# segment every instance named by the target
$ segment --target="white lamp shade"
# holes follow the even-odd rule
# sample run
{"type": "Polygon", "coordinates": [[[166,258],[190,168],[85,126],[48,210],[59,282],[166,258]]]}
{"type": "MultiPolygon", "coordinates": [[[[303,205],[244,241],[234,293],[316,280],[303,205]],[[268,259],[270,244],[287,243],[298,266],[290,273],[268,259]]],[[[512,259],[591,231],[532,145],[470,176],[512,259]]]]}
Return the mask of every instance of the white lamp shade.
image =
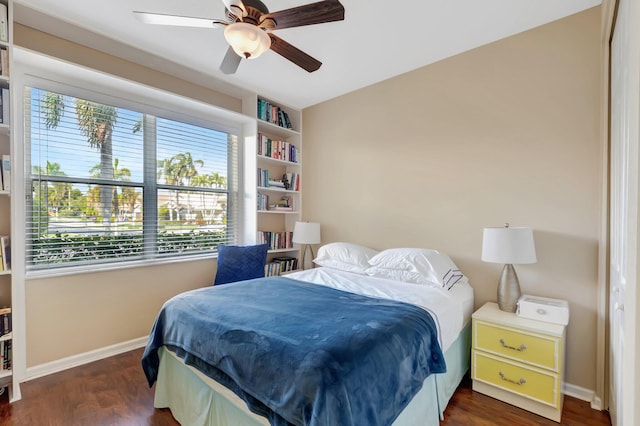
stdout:
{"type": "Polygon", "coordinates": [[[320,233],[320,224],[311,222],[296,222],[294,228],[292,241],[295,243],[304,244],[318,244],[321,242],[320,233]]]}
{"type": "Polygon", "coordinates": [[[237,54],[243,58],[247,58],[252,59],[257,57],[270,48],[271,40],[265,31],[254,25],[241,22],[226,25],[224,32],[225,39],[237,54]]]}
{"type": "Polygon", "coordinates": [[[537,262],[532,229],[528,227],[492,227],[484,229],[482,251],[482,261],[488,262],[508,264],[528,264],[537,262]]]}

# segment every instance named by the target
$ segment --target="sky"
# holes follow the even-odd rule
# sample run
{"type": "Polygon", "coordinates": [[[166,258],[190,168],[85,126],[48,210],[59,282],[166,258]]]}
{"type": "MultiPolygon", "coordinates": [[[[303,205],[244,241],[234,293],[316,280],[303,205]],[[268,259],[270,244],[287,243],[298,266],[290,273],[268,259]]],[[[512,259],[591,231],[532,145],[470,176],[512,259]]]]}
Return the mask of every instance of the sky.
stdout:
{"type": "MultiPolygon", "coordinates": [[[[46,91],[31,88],[30,116],[31,150],[32,166],[39,166],[46,170],[47,161],[59,164],[62,172],[67,176],[90,178],[90,170],[101,162],[99,149],[90,147],[85,136],[79,129],[75,108],[75,98],[64,96],[64,107],[61,119],[56,127],[48,128],[41,102],[46,91]]],[[[180,153],[190,152],[194,160],[203,160],[204,166],[196,165],[199,174],[209,174],[215,171],[226,177],[227,163],[227,133],[162,118],[157,118],[157,159],[161,160],[180,153]]],[[[144,114],[122,108],[117,108],[117,117],[112,136],[113,158],[118,160],[118,169],[128,168],[131,174],[130,181],[143,183],[143,132],[134,132],[135,125],[141,121],[144,114]]]]}

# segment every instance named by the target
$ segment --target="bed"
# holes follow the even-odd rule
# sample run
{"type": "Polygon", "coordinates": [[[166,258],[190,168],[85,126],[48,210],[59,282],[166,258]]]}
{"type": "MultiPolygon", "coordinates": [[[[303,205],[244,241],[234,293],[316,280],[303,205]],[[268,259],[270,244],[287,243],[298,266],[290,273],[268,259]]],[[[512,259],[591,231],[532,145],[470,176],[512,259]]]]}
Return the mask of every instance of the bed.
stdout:
{"type": "MultiPolygon", "coordinates": [[[[426,285],[400,281],[393,276],[371,276],[359,270],[346,270],[333,265],[278,277],[263,278],[216,288],[199,289],[179,296],[167,302],[158,317],[143,356],[143,368],[150,384],[155,383],[155,408],[170,408],[174,417],[183,425],[237,426],[307,424],[347,424],[438,425],[448,402],[469,367],[470,339],[470,318],[473,308],[473,290],[466,280],[459,280],[452,286],[426,285]],[[379,350],[384,358],[369,360],[358,354],[357,368],[350,366],[347,371],[358,371],[363,363],[378,368],[372,376],[371,369],[360,377],[354,374],[333,373],[339,376],[352,376],[321,394],[314,392],[327,381],[314,373],[319,370],[315,364],[309,364],[306,371],[297,364],[303,378],[290,379],[298,386],[274,384],[279,376],[290,377],[289,370],[273,367],[273,360],[246,361],[246,355],[221,375],[201,360],[200,349],[189,350],[196,345],[190,342],[210,340],[207,336],[189,336],[187,344],[174,341],[166,323],[179,323],[193,312],[202,308],[189,304],[213,294],[205,303],[207,308],[222,296],[221,305],[229,305],[234,292],[252,296],[243,298],[243,316],[250,312],[261,318],[269,317],[271,308],[284,299],[283,305],[296,305],[286,315],[292,317],[298,316],[297,308],[318,314],[301,318],[296,327],[302,322],[316,328],[304,332],[310,335],[334,328],[335,318],[349,318],[355,306],[362,303],[379,316],[364,320],[374,329],[388,318],[392,323],[398,307],[397,316],[410,318],[407,334],[428,335],[430,326],[425,317],[432,321],[433,336],[419,341],[420,351],[412,347],[402,348],[407,352],[424,352],[437,361],[431,366],[422,358],[399,370],[410,371],[409,378],[401,383],[379,365],[397,365],[386,358],[389,348],[379,350]],[[188,300],[186,310],[176,312],[172,319],[164,310],[174,303],[176,298],[188,300]],[[292,400],[301,413],[299,417],[283,408],[282,416],[277,411],[292,400]],[[296,399],[298,394],[307,395],[307,391],[291,390],[314,388],[312,395],[302,402],[296,399]],[[258,396],[259,386],[270,383],[262,387],[278,396],[258,396]],[[327,322],[322,323],[319,312],[329,311],[327,322]],[[237,385],[236,381],[254,380],[259,383],[237,385]],[[376,378],[364,385],[367,376],[376,378]],[[287,299],[299,293],[300,299],[287,299]],[[254,366],[242,372],[246,364],[254,366]],[[387,388],[393,389],[391,395],[385,393],[387,388]]],[[[295,346],[303,346],[302,365],[307,361],[306,348],[315,341],[297,340],[278,362],[286,363],[295,358],[295,346]]],[[[368,347],[368,337],[357,340],[347,334],[347,341],[354,341],[354,348],[368,347]]],[[[251,338],[263,345],[270,332],[262,330],[265,336],[251,338]]],[[[225,354],[215,361],[216,365],[224,364],[229,356],[225,354]]],[[[402,347],[403,343],[390,339],[387,346],[402,347]]],[[[200,330],[205,326],[186,323],[186,327],[200,330]]],[[[405,333],[395,327],[393,333],[385,332],[386,336],[405,333]]],[[[360,313],[353,324],[346,326],[356,330],[360,313]]],[[[255,341],[250,341],[250,352],[254,352],[255,341]]],[[[225,346],[221,339],[215,346],[225,346]]],[[[397,359],[409,359],[404,355],[397,359]]]]}

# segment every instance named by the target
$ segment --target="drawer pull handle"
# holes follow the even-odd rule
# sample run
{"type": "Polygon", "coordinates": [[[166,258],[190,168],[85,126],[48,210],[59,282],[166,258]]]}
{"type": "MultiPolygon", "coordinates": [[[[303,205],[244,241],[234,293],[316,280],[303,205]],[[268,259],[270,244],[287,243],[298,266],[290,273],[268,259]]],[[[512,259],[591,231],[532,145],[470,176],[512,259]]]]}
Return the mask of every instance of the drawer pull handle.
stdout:
{"type": "Polygon", "coordinates": [[[519,352],[523,352],[527,349],[526,345],[522,344],[521,343],[520,347],[516,347],[508,345],[505,343],[504,339],[500,339],[500,342],[503,347],[507,349],[515,350],[519,352]]]}
{"type": "Polygon", "coordinates": [[[526,383],[526,381],[524,378],[520,378],[520,380],[518,381],[505,377],[505,374],[501,371],[500,370],[499,374],[502,380],[518,385],[522,385],[526,383]]]}

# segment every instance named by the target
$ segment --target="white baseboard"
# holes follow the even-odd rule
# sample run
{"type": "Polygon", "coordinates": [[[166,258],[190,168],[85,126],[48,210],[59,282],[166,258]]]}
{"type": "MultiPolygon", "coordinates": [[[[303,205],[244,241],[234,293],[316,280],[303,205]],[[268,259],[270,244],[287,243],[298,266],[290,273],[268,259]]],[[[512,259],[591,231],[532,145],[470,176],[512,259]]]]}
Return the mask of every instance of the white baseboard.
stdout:
{"type": "Polygon", "coordinates": [[[145,346],[149,337],[145,336],[139,338],[120,343],[79,354],[31,367],[27,367],[24,381],[27,381],[92,362],[145,346]]]}
{"type": "Polygon", "coordinates": [[[599,411],[603,410],[602,406],[602,402],[601,398],[597,396],[593,390],[591,390],[567,383],[563,383],[563,388],[564,394],[584,401],[590,402],[591,408],[599,411]]]}

